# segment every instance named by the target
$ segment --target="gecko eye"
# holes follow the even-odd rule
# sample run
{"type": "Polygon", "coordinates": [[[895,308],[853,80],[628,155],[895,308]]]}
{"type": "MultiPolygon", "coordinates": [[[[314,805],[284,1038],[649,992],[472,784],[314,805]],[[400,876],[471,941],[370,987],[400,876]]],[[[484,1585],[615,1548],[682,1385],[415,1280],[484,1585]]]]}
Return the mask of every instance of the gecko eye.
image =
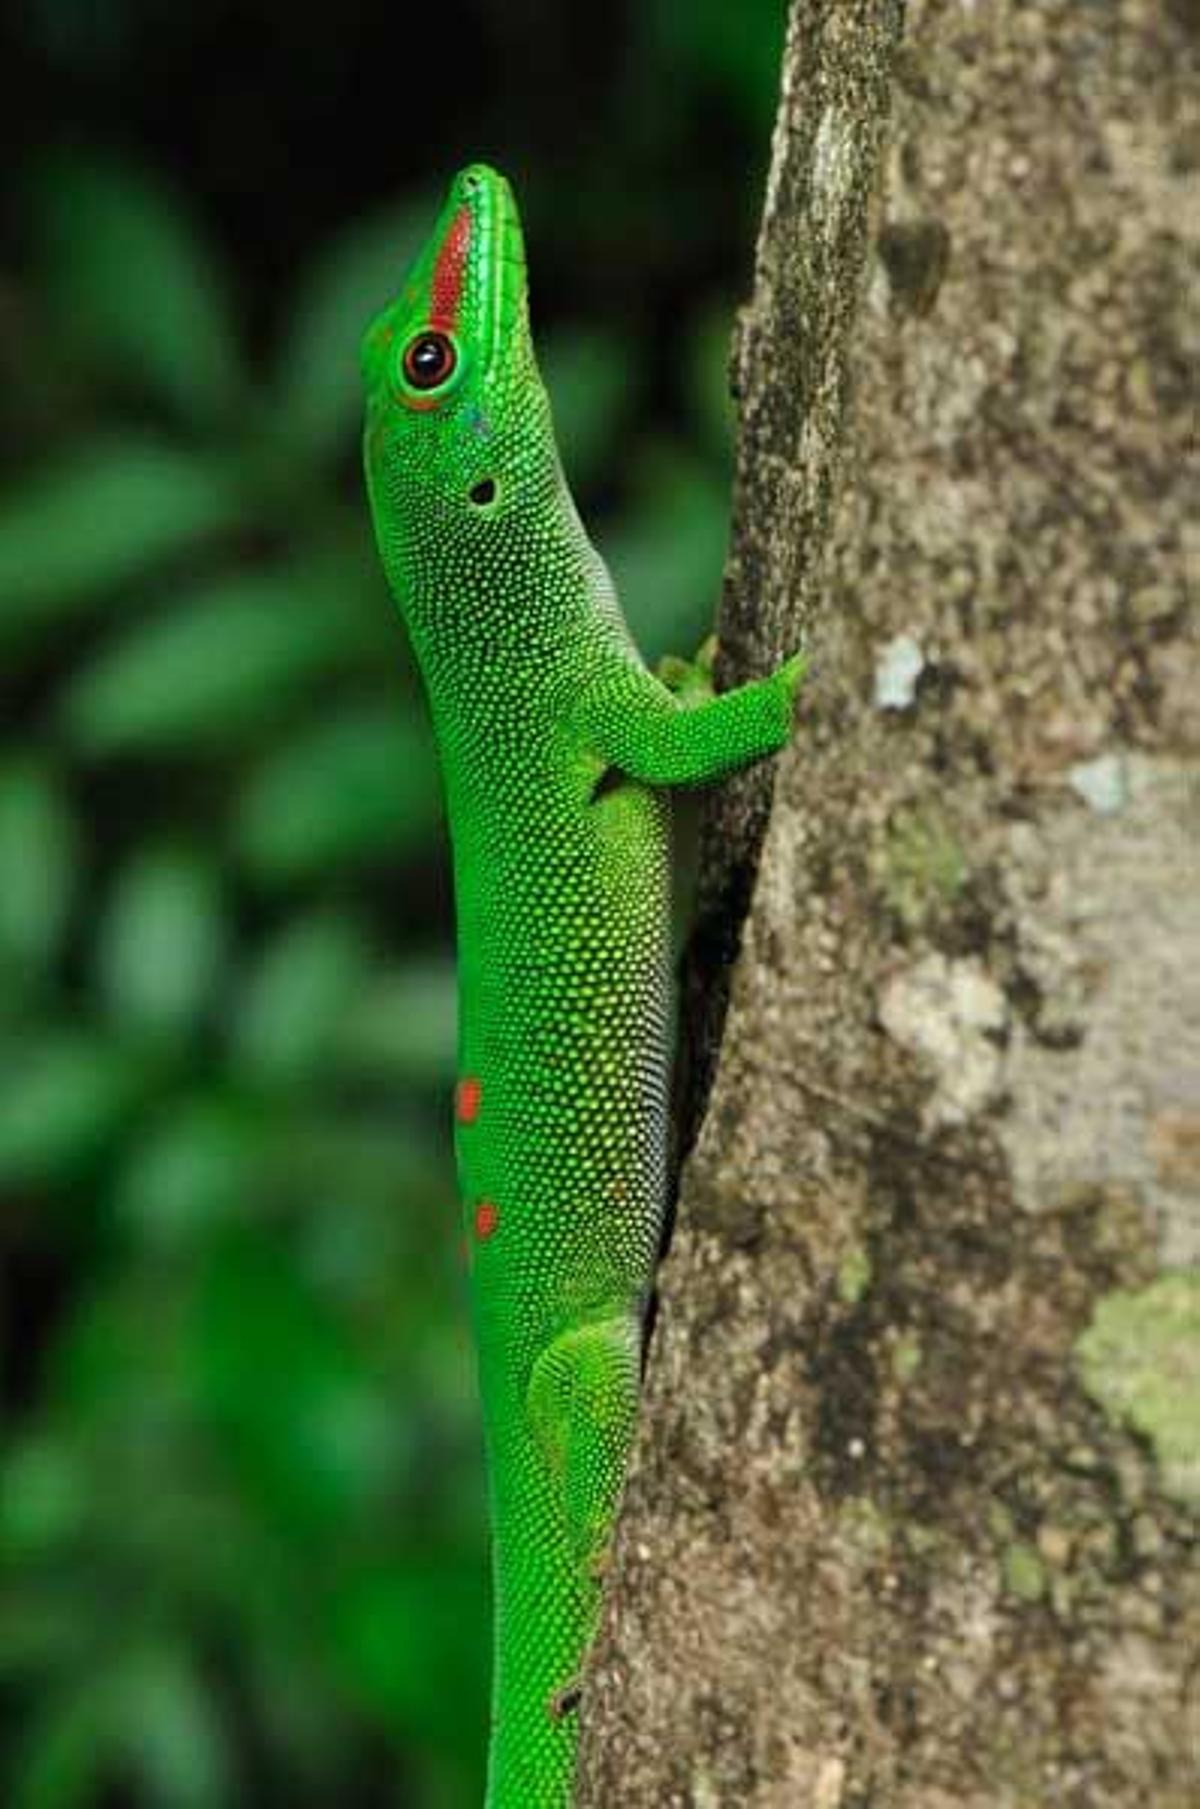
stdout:
{"type": "Polygon", "coordinates": [[[417,390],[430,390],[444,384],[454,371],[457,357],[453,343],[446,334],[432,330],[425,330],[418,334],[408,343],[403,355],[403,371],[408,382],[417,390]]]}

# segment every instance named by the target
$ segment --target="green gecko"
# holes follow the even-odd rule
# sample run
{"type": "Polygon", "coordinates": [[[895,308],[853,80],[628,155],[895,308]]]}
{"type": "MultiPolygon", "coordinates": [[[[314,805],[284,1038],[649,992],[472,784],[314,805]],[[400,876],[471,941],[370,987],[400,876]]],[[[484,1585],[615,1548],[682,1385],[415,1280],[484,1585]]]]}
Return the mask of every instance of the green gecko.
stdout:
{"type": "Polygon", "coordinates": [[[461,171],[398,298],[370,325],[363,343],[366,477],[378,547],[425,682],[440,756],[453,847],[460,998],[455,1137],[487,1455],[493,1552],[494,1662],[487,1809],[562,1809],[572,1793],[580,1669],[597,1621],[601,1575],[635,1423],[645,1315],[665,1210],[669,1048],[669,787],[710,782],[785,745],[804,659],[796,655],[772,676],[696,703],[678,696],[642,662],[565,481],[530,335],[523,235],[509,183],[486,165],[461,171]]]}

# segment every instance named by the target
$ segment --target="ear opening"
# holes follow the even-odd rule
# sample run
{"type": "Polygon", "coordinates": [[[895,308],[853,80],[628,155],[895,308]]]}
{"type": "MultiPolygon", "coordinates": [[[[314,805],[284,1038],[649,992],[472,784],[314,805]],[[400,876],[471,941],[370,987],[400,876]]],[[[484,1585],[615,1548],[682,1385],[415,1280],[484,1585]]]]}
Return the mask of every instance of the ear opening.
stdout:
{"type": "Polygon", "coordinates": [[[485,506],[494,501],[497,493],[497,484],[495,478],[488,477],[480,480],[471,487],[468,493],[470,501],[478,506],[485,506]]]}

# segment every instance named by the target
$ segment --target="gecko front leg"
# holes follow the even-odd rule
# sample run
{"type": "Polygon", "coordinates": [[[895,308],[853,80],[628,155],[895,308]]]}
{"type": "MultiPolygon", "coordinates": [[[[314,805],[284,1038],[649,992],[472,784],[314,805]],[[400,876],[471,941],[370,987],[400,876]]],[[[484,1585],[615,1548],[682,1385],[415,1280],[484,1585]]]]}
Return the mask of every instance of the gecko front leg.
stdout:
{"type": "Polygon", "coordinates": [[[799,652],[769,676],[694,703],[677,695],[643,665],[615,656],[581,696],[574,715],[582,735],[608,765],[645,784],[670,787],[705,784],[781,749],[791,736],[796,694],[807,667],[807,657],[799,652]]]}

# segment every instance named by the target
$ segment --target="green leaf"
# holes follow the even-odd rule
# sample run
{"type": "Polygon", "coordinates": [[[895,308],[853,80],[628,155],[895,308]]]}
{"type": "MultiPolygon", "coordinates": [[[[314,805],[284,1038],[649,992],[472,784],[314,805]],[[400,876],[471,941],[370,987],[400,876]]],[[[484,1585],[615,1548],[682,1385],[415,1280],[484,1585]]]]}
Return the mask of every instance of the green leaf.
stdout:
{"type": "MultiPolygon", "coordinates": [[[[64,1673],[71,1667],[86,1664],[96,1642],[95,1605],[78,1586],[72,1566],[57,1562],[48,1576],[48,1565],[24,1564],[18,1581],[15,1566],[0,1597],[0,1676],[5,1682],[29,1674],[64,1673]]],[[[17,1560],[26,1557],[19,1538],[12,1541],[17,1560]]]]}
{"type": "Polygon", "coordinates": [[[28,1735],[14,1798],[14,1809],[68,1809],[98,1800],[102,1784],[129,1783],[131,1773],[138,1781],[137,1800],[153,1802],[162,1809],[219,1809],[230,1800],[229,1756],[220,1722],[188,1659],[168,1647],[124,1645],[113,1662],[96,1666],[44,1704],[28,1735]]]}
{"type": "Polygon", "coordinates": [[[723,0],[692,0],[685,8],[670,0],[655,0],[650,11],[651,28],[658,39],[657,56],[671,71],[679,93],[703,91],[697,77],[716,91],[731,114],[737,113],[764,143],[775,111],[786,8],[780,0],[744,0],[735,8],[723,0]]]}
{"type": "Polygon", "coordinates": [[[452,960],[427,956],[378,975],[345,1019],[340,1038],[340,1052],[347,1067],[423,1086],[447,1085],[454,1077],[457,1015],[456,972],[452,960]]]}
{"type": "Polygon", "coordinates": [[[6,1557],[27,1558],[64,1543],[76,1533],[86,1517],[87,1481],[76,1455],[62,1439],[43,1432],[13,1446],[6,1456],[0,1478],[0,1542],[6,1557]]]}
{"type": "Polygon", "coordinates": [[[0,973],[11,965],[18,980],[47,967],[61,946],[74,891],[79,852],[75,824],[59,783],[48,770],[31,762],[18,761],[0,770],[0,958],[0,973]]]}
{"type": "Polygon", "coordinates": [[[172,1103],[129,1152],[115,1185],[114,1209],[117,1219],[150,1247],[170,1251],[186,1249],[219,1225],[253,1212],[262,1190],[266,1150],[272,1127],[226,1098],[203,1096],[172,1103]]]}
{"type": "Polygon", "coordinates": [[[12,1797],[13,1809],[80,1809],[94,1798],[103,1771],[107,1709],[107,1676],[85,1673],[82,1682],[43,1699],[24,1730],[21,1755],[17,1765],[12,1797]]]}
{"type": "Polygon", "coordinates": [[[242,508],[231,473],[218,462],[147,440],[96,441],[36,473],[0,503],[0,646],[33,629],[57,623],[97,604],[107,593],[149,573],[235,522],[242,508]]]}
{"type": "Polygon", "coordinates": [[[163,615],[144,622],[77,675],[66,692],[61,708],[75,742],[93,756],[131,750],[185,750],[199,742],[214,743],[260,723],[298,696],[319,677],[351,661],[359,648],[349,623],[340,565],[319,561],[306,566],[233,575],[193,592],[163,615]]]}
{"type": "Polygon", "coordinates": [[[296,879],[349,863],[406,852],[426,840],[439,817],[440,793],[431,737],[422,717],[402,714],[400,705],[371,703],[354,712],[311,727],[267,761],[252,777],[238,804],[234,833],[243,859],[259,877],[275,881],[296,879]]]}
{"type": "Polygon", "coordinates": [[[627,420],[637,391],[631,348],[612,335],[581,329],[562,329],[548,336],[539,348],[539,361],[553,406],[556,431],[564,465],[572,485],[586,485],[617,462],[618,437],[627,420]]]}
{"type": "Polygon", "coordinates": [[[235,1058],[255,1079],[291,1085],[317,1072],[332,1046],[336,1027],[362,986],[368,965],[368,950],[360,927],[346,918],[329,914],[311,917],[292,924],[271,944],[243,985],[233,1031],[235,1058]]]}
{"type": "Polygon", "coordinates": [[[291,1268],[282,1263],[276,1243],[247,1237],[233,1240],[207,1265],[198,1290],[192,1328],[192,1372],[200,1403],[223,1432],[243,1482],[301,1533],[335,1521],[390,1480],[407,1443],[394,1406],[333,1318],[322,1310],[291,1268]]]}
{"type": "Polygon", "coordinates": [[[283,1186],[299,1198],[352,1198],[355,1210],[312,1215],[308,1248],[370,1251],[362,1275],[373,1287],[405,1286],[405,1276],[396,1273],[397,1257],[411,1228],[454,1218],[444,1210],[454,1199],[453,1165],[445,1140],[431,1141],[424,1118],[399,1110],[394,1095],[353,1112],[345,1103],[328,1115],[320,1115],[320,1099],[297,1110],[278,1149],[278,1171],[283,1186]],[[397,1218],[396,1201],[405,1201],[405,1219],[397,1218]]]}
{"type": "Polygon", "coordinates": [[[112,1144],[143,1093],[146,1078],[140,1066],[118,1044],[81,1029],[60,1029],[8,1044],[0,1053],[0,1180],[16,1184],[63,1179],[88,1164],[112,1144]]]}
{"type": "Polygon", "coordinates": [[[226,952],[225,902],[216,870],[205,856],[185,849],[156,848],[135,856],[119,875],[99,930],[97,953],[99,986],[115,1020],[142,1033],[184,1036],[211,1007],[226,952]]]}
{"type": "Polygon", "coordinates": [[[168,1646],[153,1646],[127,1656],[120,1677],[115,1729],[117,1749],[141,1777],[145,1799],[165,1809],[224,1809],[230,1800],[230,1761],[225,1732],[211,1697],[195,1671],[189,1656],[168,1646]]]}
{"type": "Polygon", "coordinates": [[[670,447],[654,448],[636,475],[637,492],[632,508],[604,538],[602,546],[636,640],[648,662],[655,663],[663,654],[691,654],[711,629],[719,602],[728,524],[728,501],[724,490],[708,472],[670,447]]]}
{"type": "MultiPolygon", "coordinates": [[[[179,1299],[183,1289],[157,1265],[112,1264],[102,1282],[77,1297],[55,1340],[49,1377],[49,1394],[63,1409],[76,1433],[86,1437],[89,1457],[119,1459],[129,1476],[161,1478],[180,1454],[167,1440],[191,1411],[178,1344],[179,1299]],[[155,1441],[147,1448],[145,1434],[153,1428],[155,1441]]],[[[107,1502],[92,1499],[92,1512],[107,1512],[107,1502]]],[[[130,1527],[129,1538],[137,1540],[137,1530],[130,1527]]]]}
{"type": "Polygon", "coordinates": [[[85,158],[61,154],[47,160],[34,176],[34,230],[40,241],[44,290],[58,331],[80,348],[103,376],[133,385],[187,421],[206,425],[229,418],[240,394],[242,375],[229,300],[213,251],[204,242],[179,201],[146,171],[101,160],[91,150],[85,158]]]}
{"type": "Polygon", "coordinates": [[[461,1752],[468,1728],[482,1747],[486,1677],[487,1576],[482,1554],[433,1548],[419,1555],[365,1565],[342,1583],[332,1607],[334,1649],[342,1676],[354,1693],[396,1728],[425,1742],[461,1752]]]}
{"type": "Polygon", "coordinates": [[[410,263],[428,229],[433,207],[424,199],[357,222],[332,241],[298,285],[291,322],[282,347],[275,389],[275,425],[291,446],[316,459],[335,454],[349,444],[359,429],[362,411],[362,390],[358,356],[359,343],[371,319],[398,293],[410,263]]]}

